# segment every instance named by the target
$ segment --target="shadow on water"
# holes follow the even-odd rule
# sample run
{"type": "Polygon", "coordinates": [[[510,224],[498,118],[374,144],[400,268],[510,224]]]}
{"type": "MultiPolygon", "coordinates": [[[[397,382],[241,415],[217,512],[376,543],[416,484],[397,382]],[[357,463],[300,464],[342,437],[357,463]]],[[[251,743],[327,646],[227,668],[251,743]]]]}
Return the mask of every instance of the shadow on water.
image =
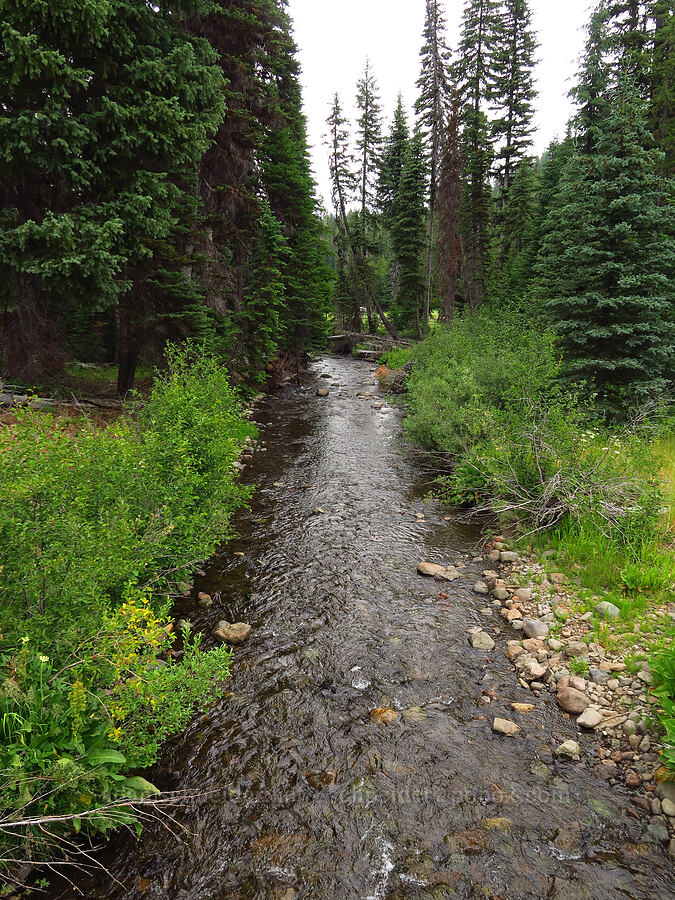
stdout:
{"type": "MultiPolygon", "coordinates": [[[[631,898],[657,900],[671,896],[672,868],[663,848],[642,841],[646,823],[631,816],[629,797],[592,777],[589,763],[560,763],[552,757],[551,746],[578,733],[550,699],[540,697],[535,711],[519,718],[523,733],[514,740],[491,733],[492,716],[514,717],[510,702],[533,699],[516,681],[499,645],[489,661],[467,644],[465,627],[487,620],[470,588],[483,564],[473,555],[479,532],[457,521],[445,522],[442,509],[423,501],[428,479],[402,447],[400,410],[378,397],[370,365],[328,356],[315,364],[311,384],[269,397],[255,412],[267,450],[256,455],[243,478],[259,485],[252,506],[237,519],[237,537],[214,559],[195,589],[217,595],[217,602],[206,611],[192,599],[181,612],[208,635],[220,618],[251,622],[254,632],[236,651],[227,693],[166,748],[152,778],[162,788],[204,792],[179,812],[180,840],[158,825],[146,828],[141,839],[117,834],[100,858],[121,884],[102,874],[79,885],[90,898],[179,898],[183,900],[323,900],[472,897],[568,900],[631,898]],[[446,586],[416,576],[416,562],[422,558],[461,565],[464,577],[446,586]],[[394,707],[398,718],[389,726],[371,723],[370,709],[394,707]],[[498,697],[488,708],[476,702],[488,688],[498,697]],[[316,396],[317,384],[330,388],[327,399],[316,396]]],[[[593,737],[584,737],[584,759],[595,754],[593,737]]],[[[49,896],[73,896],[70,886],[49,896]]]]}

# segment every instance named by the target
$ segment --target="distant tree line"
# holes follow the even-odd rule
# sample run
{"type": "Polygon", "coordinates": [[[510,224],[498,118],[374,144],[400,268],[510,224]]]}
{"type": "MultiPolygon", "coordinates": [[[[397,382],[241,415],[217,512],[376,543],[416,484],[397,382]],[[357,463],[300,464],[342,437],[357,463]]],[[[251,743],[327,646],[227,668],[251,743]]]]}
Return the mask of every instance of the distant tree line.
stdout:
{"type": "Polygon", "coordinates": [[[569,377],[586,382],[606,409],[614,411],[671,385],[675,368],[673,177],[675,170],[675,12],[669,0],[601,0],[590,19],[585,55],[572,93],[577,107],[563,140],[555,141],[540,159],[532,151],[537,46],[529,0],[466,0],[457,51],[449,52],[441,0],[427,0],[415,120],[409,123],[400,97],[388,133],[384,134],[376,77],[368,64],[356,89],[357,120],[352,130],[337,94],[330,110],[327,135],[334,200],[335,316],[340,323],[360,331],[364,306],[369,330],[380,328],[424,336],[433,317],[448,323],[459,309],[478,309],[487,304],[515,306],[558,332],[569,377]]]}
{"type": "Polygon", "coordinates": [[[242,378],[257,378],[280,352],[297,357],[323,334],[332,283],[310,169],[295,47],[284,0],[113,0],[38,0],[32,3],[3,0],[0,27],[0,319],[3,375],[30,382],[57,374],[69,358],[118,362],[120,393],[132,387],[138,358],[156,359],[167,341],[190,337],[226,359],[242,378]]]}

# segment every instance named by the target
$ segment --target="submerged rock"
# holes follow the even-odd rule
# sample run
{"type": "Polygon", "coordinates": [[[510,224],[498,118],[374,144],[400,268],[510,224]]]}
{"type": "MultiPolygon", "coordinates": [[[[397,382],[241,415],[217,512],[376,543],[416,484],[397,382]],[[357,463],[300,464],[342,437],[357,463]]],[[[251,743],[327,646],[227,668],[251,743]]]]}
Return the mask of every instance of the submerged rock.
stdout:
{"type": "Polygon", "coordinates": [[[469,642],[474,649],[490,652],[495,648],[495,643],[489,635],[483,631],[479,631],[478,633],[469,635],[469,642]]]}
{"type": "Polygon", "coordinates": [[[554,750],[554,755],[559,756],[579,759],[581,751],[578,742],[570,739],[565,741],[554,750]]]}
{"type": "Polygon", "coordinates": [[[251,625],[241,622],[232,624],[221,620],[213,633],[215,637],[225,643],[236,645],[243,643],[249,635],[251,631],[251,625]]]}
{"type": "Polygon", "coordinates": [[[391,708],[382,707],[373,709],[370,713],[371,720],[379,724],[391,724],[397,719],[397,713],[391,708]]]}
{"type": "Polygon", "coordinates": [[[515,722],[501,718],[495,718],[493,722],[493,731],[508,736],[515,736],[520,732],[520,728],[515,722]]]}

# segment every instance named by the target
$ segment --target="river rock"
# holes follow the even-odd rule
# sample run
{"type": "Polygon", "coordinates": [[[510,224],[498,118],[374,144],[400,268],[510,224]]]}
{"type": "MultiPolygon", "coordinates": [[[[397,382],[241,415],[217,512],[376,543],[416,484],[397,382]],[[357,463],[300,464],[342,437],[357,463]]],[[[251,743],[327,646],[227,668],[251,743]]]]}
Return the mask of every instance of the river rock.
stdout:
{"type": "Polygon", "coordinates": [[[484,651],[490,652],[495,648],[495,643],[489,635],[483,631],[469,635],[469,642],[474,649],[484,651]]]}
{"type": "Polygon", "coordinates": [[[226,643],[234,645],[238,645],[244,642],[251,632],[251,625],[241,622],[232,624],[221,620],[213,633],[216,638],[226,643]]]}
{"type": "Polygon", "coordinates": [[[587,656],[589,652],[588,647],[585,643],[578,641],[570,641],[565,648],[564,654],[568,658],[573,658],[579,656],[587,656]]]}
{"type": "Polygon", "coordinates": [[[317,396],[322,397],[328,397],[329,395],[329,390],[325,388],[319,388],[316,393],[317,393],[317,396]]]}
{"type": "Polygon", "coordinates": [[[207,593],[203,592],[198,592],[198,601],[200,606],[207,608],[212,605],[213,601],[211,596],[207,593]]]}
{"type": "Polygon", "coordinates": [[[548,636],[549,630],[548,626],[544,623],[534,619],[523,619],[523,632],[529,638],[533,638],[543,640],[548,636]]]}
{"type": "Polygon", "coordinates": [[[577,714],[582,712],[590,705],[590,701],[586,694],[571,687],[566,687],[558,690],[556,697],[558,703],[565,711],[573,714],[577,714]]]}
{"type": "Polygon", "coordinates": [[[494,719],[493,724],[493,731],[508,736],[516,736],[520,731],[520,727],[514,722],[499,717],[494,719]]]}
{"type": "Polygon", "coordinates": [[[554,755],[559,756],[578,759],[581,753],[579,743],[571,739],[565,741],[554,750],[554,755]]]}
{"type": "Polygon", "coordinates": [[[577,719],[577,724],[588,729],[593,729],[603,721],[603,716],[599,711],[588,707],[581,714],[577,719]]]}
{"type": "Polygon", "coordinates": [[[533,592],[531,588],[519,588],[515,593],[515,598],[523,602],[528,602],[532,600],[533,592]]]}
{"type": "Polygon", "coordinates": [[[603,684],[607,683],[610,679],[610,674],[596,667],[591,667],[589,671],[589,679],[595,684],[603,684]]]}
{"type": "Polygon", "coordinates": [[[419,562],[417,565],[417,573],[426,577],[433,577],[444,574],[447,569],[443,566],[428,562],[419,562]]]}
{"type": "Polygon", "coordinates": [[[370,713],[371,720],[379,724],[391,724],[396,720],[397,714],[393,709],[384,707],[382,708],[375,708],[370,713]]]}
{"type": "Polygon", "coordinates": [[[499,554],[499,560],[503,563],[516,563],[520,561],[520,556],[517,552],[513,551],[501,551],[499,554]]]}
{"type": "Polygon", "coordinates": [[[518,702],[512,702],[511,707],[516,711],[520,713],[527,713],[532,711],[536,708],[535,704],[518,702]]]}
{"type": "Polygon", "coordinates": [[[661,805],[663,813],[670,818],[675,818],[675,804],[671,799],[665,798],[661,801],[661,805]]]}
{"type": "Polygon", "coordinates": [[[473,589],[475,593],[482,595],[488,595],[488,586],[483,581],[479,581],[474,584],[473,589]]]}
{"type": "Polygon", "coordinates": [[[515,665],[521,677],[526,681],[542,681],[548,678],[550,674],[550,669],[546,666],[541,664],[531,656],[524,656],[517,659],[515,665]]]}
{"type": "Polygon", "coordinates": [[[525,649],[521,646],[519,642],[515,641],[509,641],[506,648],[505,653],[509,661],[513,662],[517,657],[521,656],[526,653],[525,649]]]}

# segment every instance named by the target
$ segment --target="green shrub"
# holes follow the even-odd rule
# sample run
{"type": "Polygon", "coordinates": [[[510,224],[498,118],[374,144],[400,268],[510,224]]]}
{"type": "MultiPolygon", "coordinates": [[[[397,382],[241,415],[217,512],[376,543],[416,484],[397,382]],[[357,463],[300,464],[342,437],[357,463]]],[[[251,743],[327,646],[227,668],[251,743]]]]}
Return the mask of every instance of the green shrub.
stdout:
{"type": "Polygon", "coordinates": [[[650,667],[654,677],[654,693],[658,699],[661,710],[660,720],[664,731],[664,748],[663,759],[671,773],[671,777],[675,779],[675,650],[672,646],[666,650],[653,656],[650,660],[650,667]]]}
{"type": "Polygon", "coordinates": [[[383,365],[390,369],[400,369],[414,360],[416,348],[413,346],[403,348],[395,348],[389,351],[383,353],[379,360],[380,365],[383,365]]]}
{"type": "MultiPolygon", "coordinates": [[[[157,374],[149,401],[130,416],[102,430],[85,420],[77,424],[32,411],[19,411],[13,421],[0,425],[0,663],[0,816],[5,823],[35,815],[74,815],[73,827],[99,831],[137,819],[119,800],[140,798],[155,789],[129,770],[153,763],[164,738],[184,728],[196,708],[203,708],[229,670],[230,653],[224,648],[202,653],[199,637],[184,633],[180,660],[167,653],[174,638],[168,626],[169,592],[228,536],[233,512],[246,501],[250,491],[238,482],[234,464],[251,431],[223,367],[187,348],[169,350],[166,370],[157,374]],[[118,805],[92,816],[89,810],[112,804],[118,805]]],[[[24,839],[19,854],[35,860],[52,853],[38,827],[21,828],[13,836],[24,839]]],[[[13,858],[5,842],[3,858],[13,858]]]]}

